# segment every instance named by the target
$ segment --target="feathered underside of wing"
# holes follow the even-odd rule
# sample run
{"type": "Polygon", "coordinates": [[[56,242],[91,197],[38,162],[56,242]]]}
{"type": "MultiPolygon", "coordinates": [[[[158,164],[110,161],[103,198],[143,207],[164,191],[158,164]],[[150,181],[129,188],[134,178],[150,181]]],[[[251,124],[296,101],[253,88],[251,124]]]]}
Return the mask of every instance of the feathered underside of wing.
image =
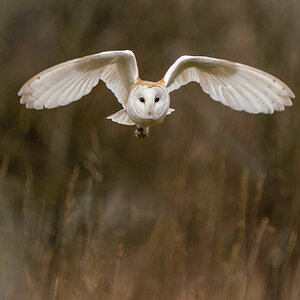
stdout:
{"type": "Polygon", "coordinates": [[[46,70],[38,74],[25,83],[17,95],[21,96],[20,102],[28,108],[40,109],[49,108],[66,105],[81,98],[90,92],[94,86],[98,84],[99,80],[103,80],[107,86],[114,94],[122,105],[126,106],[130,90],[135,81],[138,76],[138,71],[134,53],[128,51],[109,51],[72,60],[62,63],[46,70]]]}
{"type": "Polygon", "coordinates": [[[170,92],[192,81],[198,82],[201,86],[205,93],[209,94],[211,98],[224,104],[236,110],[242,111],[243,110],[252,113],[270,113],[283,110],[285,106],[292,106],[291,98],[296,97],[291,89],[284,83],[275,77],[262,71],[249,66],[224,60],[198,56],[182,56],[170,67],[164,77],[167,89],[170,92]]]}
{"type": "Polygon", "coordinates": [[[127,113],[125,109],[123,109],[117,112],[112,115],[108,116],[107,119],[111,119],[112,121],[117,123],[119,124],[133,126],[131,125],[135,125],[135,124],[131,119],[127,113]]]}

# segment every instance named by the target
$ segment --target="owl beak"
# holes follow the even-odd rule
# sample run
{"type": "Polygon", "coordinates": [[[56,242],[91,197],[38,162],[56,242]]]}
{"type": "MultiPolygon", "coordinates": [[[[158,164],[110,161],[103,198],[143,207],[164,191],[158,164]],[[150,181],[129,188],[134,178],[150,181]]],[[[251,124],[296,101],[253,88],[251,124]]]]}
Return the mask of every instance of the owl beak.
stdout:
{"type": "Polygon", "coordinates": [[[152,101],[146,101],[145,104],[145,112],[147,116],[151,117],[153,115],[154,103],[153,105],[152,101]]]}
{"type": "Polygon", "coordinates": [[[148,112],[149,117],[153,116],[152,115],[153,110],[151,109],[149,109],[148,112]]]}
{"type": "Polygon", "coordinates": [[[148,115],[151,116],[152,114],[152,110],[153,110],[152,106],[149,106],[148,109],[148,115]]]}

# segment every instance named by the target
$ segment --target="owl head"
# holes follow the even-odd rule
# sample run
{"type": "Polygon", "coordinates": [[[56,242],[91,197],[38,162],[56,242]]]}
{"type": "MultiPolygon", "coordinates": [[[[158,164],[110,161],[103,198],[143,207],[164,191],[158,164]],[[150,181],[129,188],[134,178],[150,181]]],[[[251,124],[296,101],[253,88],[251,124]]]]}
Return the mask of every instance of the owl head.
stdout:
{"type": "Polygon", "coordinates": [[[156,83],[151,83],[147,84],[138,85],[134,87],[129,96],[128,105],[128,112],[134,120],[140,120],[159,121],[164,119],[169,108],[170,102],[170,98],[168,93],[165,87],[156,83]]]}

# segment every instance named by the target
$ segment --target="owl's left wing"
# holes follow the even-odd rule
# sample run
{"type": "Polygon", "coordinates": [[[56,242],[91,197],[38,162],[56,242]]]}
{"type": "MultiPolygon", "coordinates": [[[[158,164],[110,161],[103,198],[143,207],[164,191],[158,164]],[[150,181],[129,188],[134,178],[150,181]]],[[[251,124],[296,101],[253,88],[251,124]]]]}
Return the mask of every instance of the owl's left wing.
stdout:
{"type": "Polygon", "coordinates": [[[132,51],[126,50],[124,51],[108,51],[75,59],[59,64],[36,75],[23,85],[18,94],[21,98],[20,102],[28,108],[40,109],[47,108],[53,108],[59,106],[66,105],[81,98],[85,95],[91,92],[92,88],[98,84],[99,80],[103,80],[108,88],[114,93],[120,103],[125,107],[127,102],[129,93],[131,88],[138,76],[138,70],[136,60],[132,51]]]}
{"type": "Polygon", "coordinates": [[[284,83],[275,77],[262,71],[246,65],[225,60],[201,56],[181,56],[168,70],[163,79],[169,92],[177,89],[181,86],[193,81],[198,82],[201,86],[205,93],[209,94],[211,98],[239,111],[243,110],[252,113],[272,113],[277,110],[278,111],[284,110],[284,106],[292,106],[291,98],[296,97],[291,89],[284,83]]]}

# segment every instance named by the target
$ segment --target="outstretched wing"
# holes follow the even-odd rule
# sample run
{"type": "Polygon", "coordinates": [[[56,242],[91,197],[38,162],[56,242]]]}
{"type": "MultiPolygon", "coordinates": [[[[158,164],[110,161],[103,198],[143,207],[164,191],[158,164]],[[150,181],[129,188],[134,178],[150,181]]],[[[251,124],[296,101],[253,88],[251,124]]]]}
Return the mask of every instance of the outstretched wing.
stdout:
{"type": "Polygon", "coordinates": [[[249,66],[224,60],[200,56],[182,56],[169,68],[164,77],[164,80],[168,91],[170,92],[190,82],[194,81],[199,83],[204,91],[211,96],[211,98],[239,111],[243,110],[252,113],[272,113],[276,110],[281,111],[286,106],[292,106],[291,98],[296,97],[291,89],[281,81],[275,77],[262,71],[249,66]]]}
{"type": "Polygon", "coordinates": [[[136,60],[132,51],[127,50],[123,51],[112,51],[104,52],[75,59],[59,64],[36,75],[24,84],[18,94],[21,98],[20,102],[28,108],[40,109],[49,108],[66,105],[79,99],[90,92],[95,85],[97,85],[100,79],[104,81],[109,89],[114,93],[120,103],[124,106],[126,106],[130,90],[138,76],[138,70],[136,60]]]}

